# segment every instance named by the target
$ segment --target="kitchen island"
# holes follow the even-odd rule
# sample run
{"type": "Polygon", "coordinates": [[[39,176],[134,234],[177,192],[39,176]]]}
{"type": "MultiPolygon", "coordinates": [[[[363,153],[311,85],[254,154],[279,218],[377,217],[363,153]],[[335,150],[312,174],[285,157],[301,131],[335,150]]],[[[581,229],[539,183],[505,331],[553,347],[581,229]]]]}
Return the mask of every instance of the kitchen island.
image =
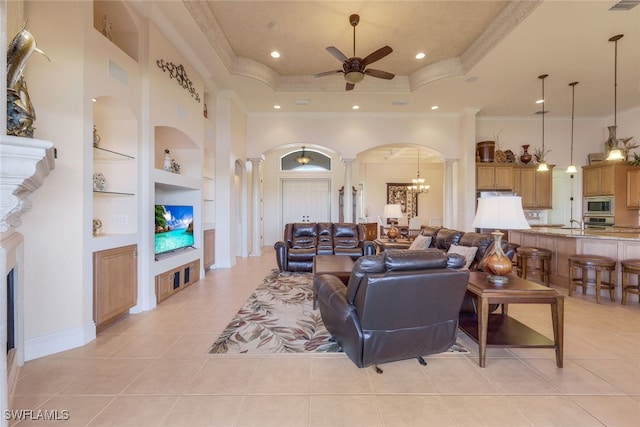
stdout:
{"type": "MultiPolygon", "coordinates": [[[[598,230],[600,229],[588,229],[583,231],[578,228],[569,229],[557,227],[534,227],[529,230],[511,230],[508,234],[508,242],[524,246],[543,248],[552,251],[550,283],[568,288],[569,276],[568,257],[573,254],[585,254],[606,256],[618,260],[616,296],[619,300],[621,296],[621,282],[620,261],[631,258],[640,258],[640,230],[629,228],[598,230]]],[[[594,289],[589,287],[587,293],[595,293],[594,289]]]]}

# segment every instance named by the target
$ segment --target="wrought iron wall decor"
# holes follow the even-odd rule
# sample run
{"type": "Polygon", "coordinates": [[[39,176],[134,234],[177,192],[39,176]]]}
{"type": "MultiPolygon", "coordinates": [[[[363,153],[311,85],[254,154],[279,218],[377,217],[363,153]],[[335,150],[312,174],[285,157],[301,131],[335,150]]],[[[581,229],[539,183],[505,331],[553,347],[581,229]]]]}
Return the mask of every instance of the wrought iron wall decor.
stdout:
{"type": "Polygon", "coordinates": [[[403,214],[407,215],[407,219],[417,216],[418,200],[418,193],[408,191],[407,188],[410,184],[406,183],[387,183],[387,204],[400,204],[403,214]]]}
{"type": "Polygon", "coordinates": [[[200,95],[196,91],[192,84],[192,81],[188,77],[183,65],[176,65],[171,62],[166,62],[162,59],[158,59],[157,62],[158,67],[164,71],[169,73],[171,79],[175,78],[181,87],[187,90],[196,101],[200,104],[200,95]]]}

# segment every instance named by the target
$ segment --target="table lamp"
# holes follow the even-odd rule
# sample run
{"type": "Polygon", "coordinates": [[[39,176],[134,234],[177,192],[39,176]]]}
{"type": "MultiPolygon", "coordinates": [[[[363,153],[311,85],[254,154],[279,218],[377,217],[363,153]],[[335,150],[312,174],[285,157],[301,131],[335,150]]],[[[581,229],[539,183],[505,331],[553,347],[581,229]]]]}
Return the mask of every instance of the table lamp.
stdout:
{"type": "Polygon", "coordinates": [[[472,226],[476,228],[483,228],[496,229],[491,233],[494,237],[493,247],[484,258],[483,263],[483,268],[490,273],[487,279],[491,282],[498,284],[508,283],[508,279],[507,275],[512,271],[512,261],[504,254],[501,244],[503,233],[497,229],[508,230],[531,229],[524,215],[522,207],[521,197],[517,196],[502,196],[498,197],[479,198],[475,217],[472,226]]]}
{"type": "Polygon", "coordinates": [[[395,223],[397,219],[403,217],[402,209],[400,204],[387,204],[384,208],[383,216],[388,219],[391,219],[391,228],[387,231],[387,236],[392,243],[397,238],[399,233],[397,228],[395,228],[395,223]]]}

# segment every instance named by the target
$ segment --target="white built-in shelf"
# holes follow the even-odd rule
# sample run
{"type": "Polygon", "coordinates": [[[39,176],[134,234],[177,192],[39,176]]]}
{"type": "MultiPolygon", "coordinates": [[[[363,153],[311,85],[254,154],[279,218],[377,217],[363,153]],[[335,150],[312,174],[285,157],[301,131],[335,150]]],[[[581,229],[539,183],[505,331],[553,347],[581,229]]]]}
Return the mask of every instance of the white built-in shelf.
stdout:
{"type": "Polygon", "coordinates": [[[133,196],[136,194],[127,192],[106,191],[99,191],[93,190],[94,195],[105,196],[133,196]]]}
{"type": "Polygon", "coordinates": [[[94,160],[105,160],[109,161],[120,160],[134,160],[135,157],[122,153],[107,149],[94,146],[94,160]]]}

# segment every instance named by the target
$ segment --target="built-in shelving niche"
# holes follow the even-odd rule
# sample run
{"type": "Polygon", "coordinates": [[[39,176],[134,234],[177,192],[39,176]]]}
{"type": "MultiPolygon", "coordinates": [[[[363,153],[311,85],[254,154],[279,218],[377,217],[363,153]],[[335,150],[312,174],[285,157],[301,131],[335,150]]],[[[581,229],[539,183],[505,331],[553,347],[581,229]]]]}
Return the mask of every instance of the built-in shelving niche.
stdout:
{"type": "Polygon", "coordinates": [[[102,34],[129,56],[137,62],[139,57],[139,36],[138,31],[127,5],[123,2],[116,0],[111,0],[107,1],[93,1],[93,25],[96,30],[102,34]]]}
{"type": "Polygon", "coordinates": [[[93,146],[93,174],[101,173],[106,181],[106,186],[102,189],[93,188],[93,219],[100,219],[102,226],[95,237],[102,237],[112,235],[132,234],[137,233],[138,215],[138,199],[136,195],[138,186],[138,164],[137,160],[138,144],[138,120],[128,106],[114,97],[106,96],[97,98],[93,104],[93,124],[95,128],[92,141],[87,141],[88,146],[93,146]]]}

